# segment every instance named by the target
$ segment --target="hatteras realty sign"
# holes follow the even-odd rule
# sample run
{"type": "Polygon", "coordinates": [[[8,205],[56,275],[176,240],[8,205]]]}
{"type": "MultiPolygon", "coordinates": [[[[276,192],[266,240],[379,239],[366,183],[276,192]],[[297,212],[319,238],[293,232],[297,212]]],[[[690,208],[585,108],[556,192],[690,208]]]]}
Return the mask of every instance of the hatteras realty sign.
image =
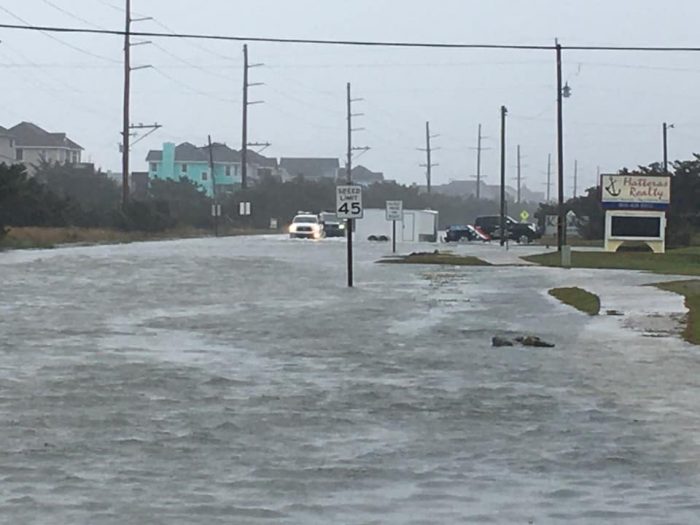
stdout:
{"type": "Polygon", "coordinates": [[[601,175],[601,186],[602,202],[605,207],[620,208],[665,209],[670,205],[671,193],[671,176],[628,175],[601,175]]]}

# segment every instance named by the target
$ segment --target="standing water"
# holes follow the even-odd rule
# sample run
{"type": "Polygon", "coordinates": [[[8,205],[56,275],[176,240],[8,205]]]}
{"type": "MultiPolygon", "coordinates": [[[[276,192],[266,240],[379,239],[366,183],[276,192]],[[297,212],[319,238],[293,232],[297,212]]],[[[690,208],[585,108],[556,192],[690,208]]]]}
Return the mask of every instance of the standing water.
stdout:
{"type": "Polygon", "coordinates": [[[527,267],[481,268],[415,267],[373,264],[388,247],[358,245],[357,289],[345,289],[344,244],[262,237],[182,241],[0,254],[3,281],[0,298],[0,522],[18,524],[278,524],[584,523],[693,523],[700,517],[699,360],[697,351],[674,335],[650,337],[639,328],[652,310],[682,310],[678,297],[638,285],[659,279],[634,272],[566,271],[527,267]],[[627,318],[588,318],[548,297],[549,287],[587,282],[615,307],[627,308],[627,318]],[[533,333],[557,344],[552,349],[491,348],[491,336],[533,333]]]}

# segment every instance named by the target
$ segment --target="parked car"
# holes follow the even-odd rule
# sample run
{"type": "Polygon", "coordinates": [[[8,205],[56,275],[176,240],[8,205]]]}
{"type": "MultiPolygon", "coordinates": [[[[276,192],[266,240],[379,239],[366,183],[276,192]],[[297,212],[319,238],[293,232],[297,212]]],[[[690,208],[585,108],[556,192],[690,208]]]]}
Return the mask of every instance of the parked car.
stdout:
{"type": "MultiPolygon", "coordinates": [[[[541,237],[541,233],[534,224],[530,223],[519,222],[508,216],[505,216],[505,226],[507,234],[507,238],[525,244],[529,243],[541,237]]],[[[496,240],[501,238],[501,217],[498,215],[486,216],[476,217],[475,225],[496,240]]]]}
{"type": "Polygon", "coordinates": [[[326,237],[343,237],[346,233],[345,224],[343,220],[338,219],[336,214],[332,212],[322,212],[320,215],[322,225],[323,223],[324,232],[326,237]]]}
{"type": "Polygon", "coordinates": [[[491,238],[478,228],[470,225],[454,225],[447,228],[444,240],[446,242],[458,242],[462,240],[471,241],[487,241],[491,238]]]}
{"type": "Polygon", "coordinates": [[[289,228],[289,232],[290,238],[320,239],[324,236],[324,232],[323,225],[319,216],[311,213],[299,213],[294,218],[289,228]]]}

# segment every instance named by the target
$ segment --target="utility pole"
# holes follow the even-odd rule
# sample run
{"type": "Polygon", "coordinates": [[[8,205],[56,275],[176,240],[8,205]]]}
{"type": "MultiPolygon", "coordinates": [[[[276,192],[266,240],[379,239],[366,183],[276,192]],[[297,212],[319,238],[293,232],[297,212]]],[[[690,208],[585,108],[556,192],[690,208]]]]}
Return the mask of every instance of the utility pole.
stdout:
{"type": "Polygon", "coordinates": [[[131,0],[126,0],[125,19],[124,50],[123,118],[122,135],[122,210],[126,212],[129,196],[129,154],[130,146],[129,142],[130,110],[130,88],[131,66],[130,56],[131,46],[130,38],[131,34],[131,0]]]}
{"type": "Polygon", "coordinates": [[[481,191],[482,167],[482,152],[492,148],[483,148],[483,140],[489,137],[482,136],[482,124],[479,124],[478,127],[477,148],[469,148],[472,150],[476,150],[477,154],[476,179],[476,198],[477,200],[481,198],[481,191]]]}
{"type": "Polygon", "coordinates": [[[145,126],[141,124],[133,127],[130,122],[130,100],[131,72],[138,69],[143,69],[153,67],[148,65],[135,67],[131,67],[131,46],[150,44],[150,41],[131,43],[131,27],[132,23],[152,19],[149,17],[133,19],[131,15],[131,0],[125,0],[124,58],[123,106],[122,139],[121,145],[122,161],[122,210],[126,210],[130,194],[129,184],[130,168],[130,149],[132,144],[130,143],[131,131],[135,129],[150,129],[151,131],[133,143],[133,145],[163,126],[156,123],[152,125],[145,126]]]}
{"type": "Polygon", "coordinates": [[[213,204],[212,208],[212,212],[214,224],[215,236],[219,237],[218,236],[218,202],[216,189],[215,172],[215,167],[213,151],[213,146],[211,138],[211,135],[208,135],[209,163],[210,169],[210,173],[212,189],[212,200],[213,204]]]}
{"type": "Polygon", "coordinates": [[[249,102],[249,88],[262,85],[262,83],[249,83],[249,70],[254,67],[259,67],[264,64],[249,64],[248,49],[247,43],[243,45],[244,63],[243,86],[242,121],[242,136],[241,159],[241,187],[243,190],[247,189],[248,184],[247,169],[248,147],[252,145],[248,141],[248,108],[250,105],[264,103],[260,101],[249,102]]]}
{"type": "Polygon", "coordinates": [[[432,168],[440,165],[432,162],[432,151],[438,148],[433,148],[431,142],[432,139],[437,137],[440,135],[431,135],[430,130],[430,122],[426,122],[426,148],[418,148],[418,150],[426,152],[426,156],[427,160],[426,164],[419,165],[426,168],[426,173],[427,191],[429,195],[431,193],[432,185],[432,168]]]}
{"type": "Polygon", "coordinates": [[[548,153],[547,174],[547,184],[546,182],[547,189],[546,198],[546,202],[549,203],[551,202],[551,185],[552,187],[551,178],[551,165],[552,157],[551,152],[549,155],[548,153]]]}
{"type": "Polygon", "coordinates": [[[576,159],[574,162],[574,169],[573,190],[573,197],[576,198],[578,194],[578,162],[576,159]]]}
{"type": "Polygon", "coordinates": [[[673,124],[670,125],[665,122],[663,124],[663,163],[664,173],[668,175],[668,128],[674,128],[673,124]]]}
{"type": "Polygon", "coordinates": [[[247,135],[248,125],[248,90],[249,86],[248,77],[249,68],[248,57],[248,48],[246,43],[243,47],[244,59],[243,92],[242,123],[242,138],[241,161],[241,187],[243,190],[247,189],[247,147],[248,139],[247,135]]]}
{"type": "MultiPolygon", "coordinates": [[[[352,185],[352,163],[354,151],[368,151],[370,147],[353,147],[353,132],[362,130],[364,128],[353,128],[352,122],[354,117],[362,116],[362,113],[353,113],[352,107],[354,102],[358,102],[363,99],[352,99],[351,84],[348,82],[346,88],[347,133],[346,185],[352,185]]],[[[353,278],[353,227],[354,223],[352,219],[346,219],[347,250],[347,271],[348,287],[353,287],[354,283],[353,278]]]]}
{"type": "Polygon", "coordinates": [[[505,199],[506,200],[505,186],[506,176],[505,178],[506,168],[506,121],[507,109],[505,106],[501,106],[501,177],[500,200],[500,245],[504,246],[506,239],[505,199]]]}
{"type": "Polygon", "coordinates": [[[477,171],[476,178],[477,176],[476,199],[479,200],[480,198],[481,172],[481,164],[482,142],[482,126],[480,123],[478,126],[477,158],[477,171]]]}
{"type": "Polygon", "coordinates": [[[558,234],[558,251],[562,252],[563,246],[567,243],[565,238],[566,232],[564,202],[564,165],[563,130],[563,106],[562,51],[561,44],[555,40],[556,56],[557,80],[557,132],[558,154],[558,222],[557,226],[558,234]]]}
{"type": "Polygon", "coordinates": [[[517,203],[519,204],[521,201],[521,185],[522,181],[521,168],[521,146],[517,144],[517,203]]]}

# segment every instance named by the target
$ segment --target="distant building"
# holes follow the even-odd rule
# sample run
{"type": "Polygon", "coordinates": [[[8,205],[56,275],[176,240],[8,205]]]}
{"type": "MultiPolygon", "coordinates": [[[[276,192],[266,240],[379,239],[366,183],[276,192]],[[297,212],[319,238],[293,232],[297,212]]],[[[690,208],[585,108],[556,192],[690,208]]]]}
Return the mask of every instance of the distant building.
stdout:
{"type": "MultiPolygon", "coordinates": [[[[213,179],[210,170],[210,154],[208,146],[198,146],[186,142],[176,146],[174,143],[165,143],[162,150],[150,150],[146,158],[149,165],[148,174],[150,178],[177,180],[184,177],[198,184],[211,196],[216,193],[230,193],[241,187],[241,156],[240,152],[221,143],[213,143],[212,150],[214,169],[213,179]]],[[[247,172],[248,180],[253,183],[265,174],[278,175],[277,163],[276,159],[270,159],[252,151],[248,151],[247,172]]]]}
{"type": "Polygon", "coordinates": [[[66,164],[64,163],[77,164],[81,163],[82,147],[67,137],[65,133],[57,133],[49,132],[30,122],[23,122],[7,130],[14,140],[15,162],[25,165],[30,173],[34,172],[36,167],[43,162],[66,164]]]}
{"type": "Polygon", "coordinates": [[[0,127],[0,163],[13,164],[16,162],[16,156],[14,138],[8,130],[1,126],[0,127]]]}
{"type": "Polygon", "coordinates": [[[280,169],[282,173],[283,180],[291,180],[298,177],[302,177],[308,180],[331,180],[335,181],[338,175],[340,164],[338,158],[297,158],[283,157],[280,161],[280,169]]]}
{"type": "MultiPolygon", "coordinates": [[[[384,174],[380,172],[374,172],[361,165],[359,165],[352,168],[352,174],[351,179],[353,183],[364,186],[368,186],[375,183],[384,182],[384,174]]],[[[346,180],[346,168],[339,168],[337,178],[340,183],[346,180]]]]}

